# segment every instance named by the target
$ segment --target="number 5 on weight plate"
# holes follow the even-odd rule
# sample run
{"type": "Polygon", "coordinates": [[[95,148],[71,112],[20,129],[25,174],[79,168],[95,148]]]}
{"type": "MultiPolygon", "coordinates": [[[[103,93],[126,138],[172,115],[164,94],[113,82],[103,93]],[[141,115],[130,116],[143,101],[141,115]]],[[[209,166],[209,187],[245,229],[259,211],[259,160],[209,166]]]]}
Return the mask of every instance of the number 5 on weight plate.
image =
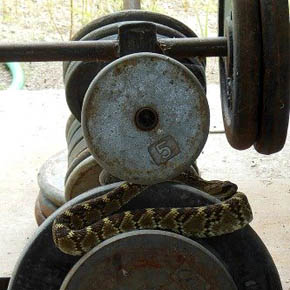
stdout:
{"type": "Polygon", "coordinates": [[[171,136],[167,136],[154,143],[148,147],[148,150],[152,158],[157,165],[161,165],[161,164],[165,163],[180,153],[180,150],[178,145],[174,138],[171,136]]]}

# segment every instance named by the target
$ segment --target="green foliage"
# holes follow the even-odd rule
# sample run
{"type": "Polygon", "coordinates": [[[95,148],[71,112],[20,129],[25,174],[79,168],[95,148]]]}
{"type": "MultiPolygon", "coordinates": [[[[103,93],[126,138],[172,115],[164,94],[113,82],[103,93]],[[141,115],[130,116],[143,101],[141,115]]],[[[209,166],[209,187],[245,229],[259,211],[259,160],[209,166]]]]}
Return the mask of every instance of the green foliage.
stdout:
{"type": "MultiPolygon", "coordinates": [[[[73,5],[70,5],[71,21],[71,31],[70,35],[71,35],[82,26],[93,20],[97,18],[123,9],[123,0],[105,0],[101,1],[89,0],[73,0],[73,5]],[[77,27],[73,27],[75,22],[77,27]]],[[[160,0],[144,0],[140,3],[142,3],[142,9],[162,13],[163,11],[159,5],[160,0]]],[[[56,0],[49,0],[52,1],[58,1],[56,0]]]]}
{"type": "MultiPolygon", "coordinates": [[[[82,25],[84,25],[92,20],[104,15],[106,15],[123,9],[123,0],[109,0],[105,1],[105,0],[101,1],[87,0],[75,0],[74,2],[76,3],[73,9],[73,13],[77,20],[81,22],[82,25]]],[[[162,12],[162,10],[158,3],[161,1],[155,0],[142,0],[142,9],[157,12],[162,12]]]]}
{"type": "Polygon", "coordinates": [[[203,38],[208,36],[208,18],[210,14],[216,14],[217,16],[218,6],[218,1],[216,0],[183,0],[183,7],[185,11],[187,11],[192,10],[195,17],[196,17],[200,30],[200,34],[203,38]]]}
{"type": "Polygon", "coordinates": [[[102,1],[84,0],[80,0],[78,1],[73,1],[77,3],[76,4],[73,10],[74,17],[81,22],[82,26],[83,25],[96,18],[113,12],[118,11],[122,9],[122,1],[120,0],[108,1],[102,1]]]}
{"type": "MultiPolygon", "coordinates": [[[[32,11],[35,16],[45,14],[49,16],[50,25],[60,37],[60,39],[67,39],[70,37],[83,26],[89,22],[101,16],[109,14],[113,12],[122,10],[123,6],[123,0],[37,0],[0,0],[0,13],[2,13],[2,21],[17,21],[17,18],[25,18],[27,11],[32,11]]],[[[142,9],[166,14],[174,16],[180,11],[181,13],[186,12],[191,15],[194,15],[195,19],[199,27],[201,36],[207,37],[208,33],[208,18],[211,13],[217,15],[217,4],[218,0],[183,0],[179,1],[163,0],[141,0],[142,9]]]]}
{"type": "Polygon", "coordinates": [[[161,5],[161,1],[155,0],[141,0],[141,6],[143,10],[146,10],[160,13],[164,13],[164,9],[162,9],[161,5]]]}
{"type": "Polygon", "coordinates": [[[2,16],[2,21],[5,22],[9,22],[11,21],[11,17],[10,8],[7,2],[7,0],[2,0],[1,7],[0,15],[2,16]]]}

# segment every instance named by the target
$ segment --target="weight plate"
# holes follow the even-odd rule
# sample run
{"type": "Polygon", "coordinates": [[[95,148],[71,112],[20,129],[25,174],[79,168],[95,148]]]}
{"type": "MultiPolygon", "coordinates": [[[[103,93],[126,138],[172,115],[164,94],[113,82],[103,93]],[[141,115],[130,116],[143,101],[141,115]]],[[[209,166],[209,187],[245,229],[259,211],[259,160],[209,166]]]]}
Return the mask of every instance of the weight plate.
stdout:
{"type": "Polygon", "coordinates": [[[93,188],[100,186],[99,179],[99,174],[101,173],[102,169],[97,162],[92,156],[90,156],[84,160],[77,165],[72,171],[68,177],[65,184],[65,197],[66,201],[70,200],[75,197],[93,188]]]}
{"type": "Polygon", "coordinates": [[[207,100],[204,91],[196,78],[185,66],[173,59],[162,55],[150,53],[138,53],[123,57],[111,63],[98,74],[90,86],[85,97],[82,113],[82,122],[83,132],[89,149],[100,165],[113,175],[121,179],[136,183],[152,184],[173,178],[178,175],[192,164],[199,155],[207,139],[209,127],[209,110],[207,100]]]}
{"type": "Polygon", "coordinates": [[[41,168],[38,174],[38,184],[42,193],[45,198],[49,200],[57,206],[61,206],[65,202],[64,195],[64,178],[66,173],[67,165],[67,154],[65,149],[53,156],[44,163],[41,168]]]}
{"type": "Polygon", "coordinates": [[[52,213],[58,209],[58,206],[57,206],[44,196],[41,191],[40,191],[38,199],[39,203],[39,206],[44,216],[47,217],[51,215],[52,213]]]}
{"type": "MultiPolygon", "coordinates": [[[[113,176],[108,172],[104,169],[103,169],[100,174],[99,177],[99,181],[101,185],[105,185],[113,183],[120,182],[121,180],[113,176]]],[[[199,170],[195,161],[191,167],[192,172],[193,171],[195,175],[199,175],[199,170]]]]}
{"type": "Polygon", "coordinates": [[[170,290],[181,289],[204,289],[227,290],[238,290],[230,274],[220,260],[204,247],[196,242],[177,234],[167,232],[150,230],[142,230],[119,235],[96,247],[86,255],[79,260],[65,278],[60,290],[100,290],[100,284],[102,289],[116,289],[120,290],[135,289],[166,289],[170,290]]]}
{"type": "Polygon", "coordinates": [[[45,221],[46,217],[41,210],[39,202],[39,196],[38,196],[35,203],[34,212],[37,225],[39,226],[45,221]]]}
{"type": "MultiPolygon", "coordinates": [[[[100,27],[97,28],[91,31],[79,40],[83,41],[94,40],[114,40],[118,39],[118,30],[121,25],[132,23],[130,24],[144,22],[144,20],[142,21],[128,21],[125,19],[114,23],[113,23],[100,27]]],[[[185,35],[177,30],[174,29],[164,25],[155,22],[151,22],[156,25],[158,34],[161,35],[168,37],[185,37],[185,35]]],[[[71,66],[73,62],[64,62],[63,69],[64,80],[67,76],[71,68],[71,66]]],[[[197,37],[195,33],[193,37],[197,37]]],[[[150,22],[150,20],[149,20],[145,22],[150,22]]]]}
{"type": "Polygon", "coordinates": [[[68,156],[69,156],[71,152],[79,142],[81,142],[82,139],[83,141],[83,136],[82,127],[79,127],[79,129],[77,129],[71,139],[70,143],[68,145],[68,156]]]}
{"type": "Polygon", "coordinates": [[[87,145],[85,140],[83,137],[80,142],[76,144],[76,145],[70,153],[69,153],[68,157],[68,161],[69,167],[70,165],[79,154],[86,149],[87,149],[87,145]]]}
{"type": "Polygon", "coordinates": [[[82,161],[90,156],[91,156],[91,154],[87,147],[86,149],[82,151],[70,162],[70,159],[68,165],[68,169],[66,173],[65,180],[65,184],[68,177],[75,167],[82,162],[82,161]]]}
{"type": "Polygon", "coordinates": [[[107,171],[103,169],[100,174],[99,177],[99,181],[102,186],[105,185],[114,183],[118,182],[122,181],[121,180],[113,176],[107,171]]]}
{"type": "Polygon", "coordinates": [[[187,62],[187,63],[182,62],[182,64],[186,66],[196,77],[199,81],[203,88],[205,92],[207,91],[206,84],[206,75],[204,66],[199,62],[200,63],[192,64],[187,62]]]}
{"type": "Polygon", "coordinates": [[[66,137],[67,144],[69,144],[70,143],[72,138],[76,132],[81,126],[80,122],[79,121],[75,119],[75,120],[71,126],[66,137]]]}
{"type": "Polygon", "coordinates": [[[128,11],[122,11],[118,12],[96,19],[89,23],[85,26],[73,36],[72,40],[79,40],[86,35],[92,31],[98,28],[106,25],[124,21],[143,21],[154,22],[162,25],[167,26],[182,33],[183,34],[188,37],[196,37],[196,34],[187,26],[183,23],[171,17],[158,13],[148,11],[136,10],[130,10],[128,11]]]}
{"type": "Polygon", "coordinates": [[[261,17],[262,27],[262,40],[263,42],[262,49],[263,58],[262,94],[263,95],[260,114],[260,122],[258,138],[254,148],[260,153],[265,154],[273,154],[283,149],[286,140],[288,128],[289,116],[289,94],[290,90],[289,61],[290,57],[289,42],[289,13],[288,0],[260,0],[261,17]]]}
{"type": "MultiPolygon", "coordinates": [[[[67,274],[80,258],[64,254],[56,248],[53,242],[51,230],[53,222],[56,216],[73,205],[104,194],[120,185],[118,184],[100,187],[83,194],[68,202],[50,216],[39,228],[29,242],[17,262],[8,290],[59,290],[67,274]]],[[[224,236],[200,240],[195,240],[219,259],[226,267],[233,279],[238,289],[282,290],[281,283],[275,266],[270,255],[262,242],[252,229],[248,226],[243,229],[234,233],[224,236]]],[[[130,201],[126,208],[132,210],[139,208],[170,206],[168,207],[200,206],[213,203],[218,201],[212,197],[195,189],[188,186],[169,183],[165,183],[155,185],[144,191],[137,199],[130,201]]],[[[138,264],[137,266],[141,267],[145,264],[138,264]]],[[[185,272],[183,277],[188,278],[185,272]]],[[[152,263],[152,267],[157,266],[152,263]]],[[[120,261],[115,259],[113,262],[120,261]]],[[[181,263],[184,257],[181,257],[181,263]]],[[[105,289],[100,286],[100,289],[105,289]]]]}
{"type": "Polygon", "coordinates": [[[80,120],[81,110],[84,96],[91,82],[100,70],[108,64],[108,62],[73,62],[70,66],[68,71],[65,77],[65,91],[67,103],[71,112],[75,115],[78,120],[80,120]]]}
{"type": "Polygon", "coordinates": [[[75,117],[71,114],[68,119],[66,125],[65,134],[67,140],[68,134],[68,133],[72,124],[75,120],[75,117]]]}
{"type": "MultiPolygon", "coordinates": [[[[92,21],[85,26],[72,37],[72,40],[76,41],[81,39],[91,32],[97,29],[107,25],[124,21],[144,21],[153,22],[167,26],[172,28],[180,32],[188,37],[198,37],[191,29],[181,22],[173,18],[166,16],[162,14],[152,12],[139,10],[131,10],[129,11],[123,11],[110,14],[92,21]]],[[[64,76],[70,62],[64,62],[63,66],[64,76]]]]}
{"type": "MultiPolygon", "coordinates": [[[[126,20],[107,25],[92,31],[86,35],[81,39],[82,41],[91,40],[100,40],[98,39],[107,40],[117,40],[118,36],[119,28],[124,25],[130,24],[147,23],[151,23],[156,25],[156,30],[158,38],[182,38],[187,37],[183,33],[171,27],[154,22],[146,21],[124,21],[126,20]]],[[[204,58],[194,57],[196,58],[185,58],[194,63],[198,63],[204,67],[205,67],[204,58]]],[[[176,58],[182,62],[183,58],[176,58]]],[[[198,36],[193,32],[194,38],[198,36]]],[[[71,68],[69,66],[68,70],[71,68]]]]}
{"type": "MultiPolygon", "coordinates": [[[[79,121],[81,117],[81,110],[85,94],[91,82],[100,70],[108,64],[108,62],[71,62],[68,66],[67,71],[64,71],[65,75],[65,89],[67,102],[71,111],[79,121]],[[80,78],[82,80],[81,85],[79,82],[80,78]]],[[[124,24],[133,24],[140,23],[140,21],[131,21],[127,22],[122,22],[116,23],[102,27],[91,32],[81,39],[83,41],[105,39],[117,39],[119,27],[124,24]]],[[[204,67],[197,58],[190,58],[192,64],[189,64],[188,68],[195,72],[197,77],[205,88],[205,78],[204,67]]],[[[181,33],[164,25],[156,24],[158,38],[169,37],[174,38],[185,36],[181,33]]],[[[182,62],[189,60],[179,59],[182,62]]]]}
{"type": "Polygon", "coordinates": [[[259,104],[261,93],[261,66],[262,62],[261,49],[261,32],[259,16],[259,5],[258,1],[246,0],[219,0],[219,36],[228,36],[228,57],[224,58],[220,58],[220,72],[221,94],[223,117],[226,134],[228,141],[232,147],[241,150],[247,149],[253,145],[258,135],[258,126],[259,104]]]}

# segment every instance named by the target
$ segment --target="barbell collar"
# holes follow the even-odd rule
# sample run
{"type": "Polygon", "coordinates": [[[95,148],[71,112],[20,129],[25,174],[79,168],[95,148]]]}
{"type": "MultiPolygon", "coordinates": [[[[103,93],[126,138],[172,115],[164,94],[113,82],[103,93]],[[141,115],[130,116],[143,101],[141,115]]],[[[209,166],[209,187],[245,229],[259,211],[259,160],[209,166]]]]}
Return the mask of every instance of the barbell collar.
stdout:
{"type": "MultiPolygon", "coordinates": [[[[60,61],[111,61],[119,58],[119,41],[115,40],[105,40],[101,41],[76,41],[56,42],[32,43],[0,44],[0,62],[37,62],[60,61]]],[[[227,56],[227,37],[217,37],[215,38],[190,38],[160,39],[157,43],[164,54],[173,57],[190,57],[205,56],[209,57],[218,56],[227,56]]]]}

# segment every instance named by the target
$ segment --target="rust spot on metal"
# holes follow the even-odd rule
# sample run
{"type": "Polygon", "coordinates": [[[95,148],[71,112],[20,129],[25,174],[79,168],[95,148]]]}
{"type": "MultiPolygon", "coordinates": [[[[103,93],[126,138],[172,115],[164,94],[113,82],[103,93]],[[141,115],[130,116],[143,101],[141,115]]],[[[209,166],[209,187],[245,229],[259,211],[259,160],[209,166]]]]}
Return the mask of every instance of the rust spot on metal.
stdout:
{"type": "Polygon", "coordinates": [[[158,269],[162,267],[163,266],[159,263],[153,260],[147,260],[143,259],[145,260],[140,260],[136,261],[136,263],[134,265],[135,268],[148,268],[148,267],[152,268],[156,268],[158,269]]]}
{"type": "Polygon", "coordinates": [[[183,264],[186,260],[186,259],[183,255],[177,254],[176,256],[176,260],[179,264],[183,264]]]}

